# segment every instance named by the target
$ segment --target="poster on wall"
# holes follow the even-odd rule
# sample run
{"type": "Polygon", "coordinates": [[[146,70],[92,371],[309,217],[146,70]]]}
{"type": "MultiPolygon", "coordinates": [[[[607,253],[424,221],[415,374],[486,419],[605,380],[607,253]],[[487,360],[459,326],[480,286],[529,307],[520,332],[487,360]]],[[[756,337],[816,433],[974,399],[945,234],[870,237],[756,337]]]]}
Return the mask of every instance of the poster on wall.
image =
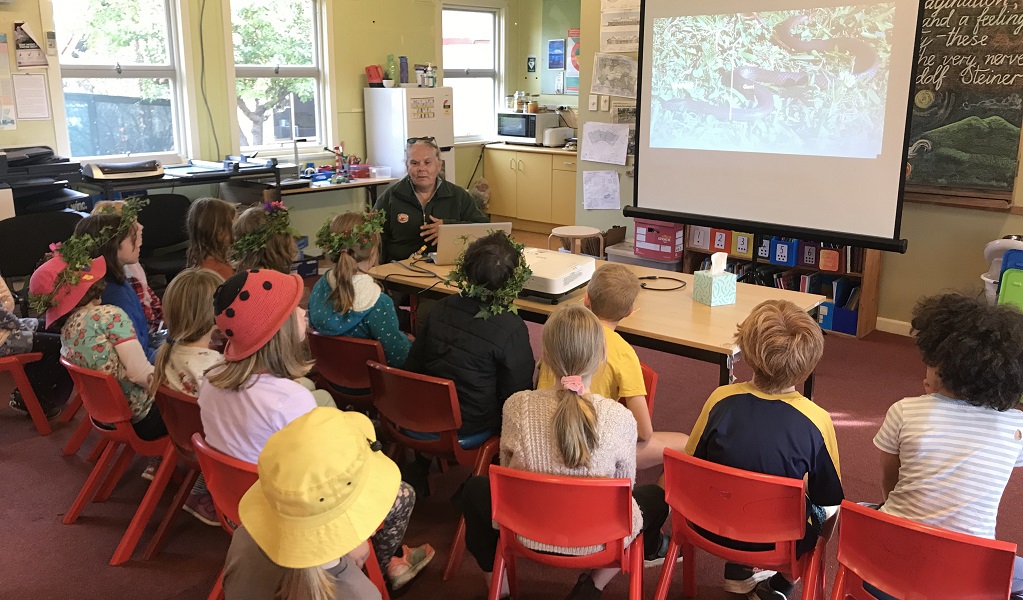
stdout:
{"type": "Polygon", "coordinates": [[[12,130],[16,129],[16,119],[14,107],[14,101],[13,88],[9,63],[9,53],[6,33],[0,33],[0,130],[12,130]]]}
{"type": "Polygon", "coordinates": [[[548,70],[561,70],[565,69],[565,39],[548,40],[548,70]]]}
{"type": "Polygon", "coordinates": [[[639,46],[639,35],[640,13],[638,9],[627,11],[607,11],[601,13],[600,46],[600,52],[620,52],[625,53],[638,52],[639,46]]]}
{"type": "Polygon", "coordinates": [[[14,25],[14,38],[16,50],[16,62],[19,69],[39,67],[46,67],[48,65],[45,53],[37,42],[29,27],[23,22],[16,22],[14,25]]]}
{"type": "Polygon", "coordinates": [[[578,95],[579,91],[580,53],[580,28],[570,28],[568,31],[568,58],[566,61],[566,67],[565,94],[578,95]]]}

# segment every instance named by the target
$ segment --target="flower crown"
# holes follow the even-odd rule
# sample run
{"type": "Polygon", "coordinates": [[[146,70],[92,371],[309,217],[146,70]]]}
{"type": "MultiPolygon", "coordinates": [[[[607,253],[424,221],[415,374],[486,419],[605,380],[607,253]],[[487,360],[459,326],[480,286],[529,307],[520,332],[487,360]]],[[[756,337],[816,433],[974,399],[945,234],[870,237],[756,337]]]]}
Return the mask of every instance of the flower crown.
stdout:
{"type": "Polygon", "coordinates": [[[446,283],[458,287],[463,295],[479,299],[482,308],[474,317],[485,319],[506,312],[517,313],[517,307],[513,304],[516,298],[532,275],[532,272],[526,261],[523,253],[524,245],[517,243],[503,230],[496,230],[501,232],[515,249],[517,253],[517,265],[511,276],[500,289],[492,291],[484,286],[470,282],[465,274],[464,267],[465,251],[459,256],[448,276],[446,283]]]}
{"type": "Polygon", "coordinates": [[[331,232],[332,217],[320,228],[316,236],[316,245],[331,257],[337,257],[346,250],[357,248],[364,248],[372,243],[372,236],[383,231],[386,213],[382,210],[371,210],[364,214],[364,222],[354,227],[349,231],[338,233],[331,232]]]}
{"type": "Polygon", "coordinates": [[[88,234],[74,235],[63,242],[49,245],[50,252],[44,257],[46,261],[58,255],[67,265],[58,275],[55,281],[53,290],[46,294],[30,294],[30,307],[40,315],[56,304],[56,298],[65,287],[78,285],[82,275],[92,264],[92,252],[117,237],[127,232],[137,220],[138,215],[142,208],[149,203],[148,199],[141,197],[131,197],[124,201],[119,208],[108,207],[97,214],[119,214],[120,219],[117,225],[109,225],[103,228],[94,236],[88,234]]]}
{"type": "Polygon", "coordinates": [[[292,228],[287,207],[280,201],[264,202],[263,209],[266,214],[266,224],[236,240],[233,246],[234,255],[238,257],[248,255],[263,250],[267,245],[270,239],[278,235],[285,234],[293,237],[296,233],[292,228]]]}

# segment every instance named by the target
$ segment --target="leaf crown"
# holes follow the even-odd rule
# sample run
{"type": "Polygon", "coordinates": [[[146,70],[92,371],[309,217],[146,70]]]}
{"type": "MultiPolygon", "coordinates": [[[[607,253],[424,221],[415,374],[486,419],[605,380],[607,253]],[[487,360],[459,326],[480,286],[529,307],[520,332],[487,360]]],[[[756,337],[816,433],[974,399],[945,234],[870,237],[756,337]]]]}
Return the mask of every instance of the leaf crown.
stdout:
{"type": "Polygon", "coordinates": [[[474,317],[487,319],[505,312],[517,313],[517,307],[513,304],[516,298],[532,275],[532,272],[525,259],[524,252],[524,245],[517,243],[504,230],[494,230],[501,232],[517,252],[517,264],[515,270],[502,287],[497,290],[491,290],[485,286],[471,282],[466,276],[464,267],[465,251],[459,256],[445,283],[458,287],[461,291],[462,295],[478,299],[481,306],[480,310],[474,317]]]}
{"type": "Polygon", "coordinates": [[[364,222],[345,232],[335,233],[331,231],[332,217],[326,221],[318,231],[316,237],[316,245],[334,260],[344,251],[357,248],[361,249],[373,243],[373,236],[382,232],[385,220],[385,212],[381,210],[368,210],[364,215],[364,222]]]}
{"type": "Polygon", "coordinates": [[[264,202],[263,209],[266,216],[266,224],[251,232],[242,236],[236,240],[233,246],[234,256],[239,257],[255,253],[264,249],[272,238],[279,235],[295,236],[295,231],[291,228],[290,216],[287,208],[282,201],[264,202]]]}

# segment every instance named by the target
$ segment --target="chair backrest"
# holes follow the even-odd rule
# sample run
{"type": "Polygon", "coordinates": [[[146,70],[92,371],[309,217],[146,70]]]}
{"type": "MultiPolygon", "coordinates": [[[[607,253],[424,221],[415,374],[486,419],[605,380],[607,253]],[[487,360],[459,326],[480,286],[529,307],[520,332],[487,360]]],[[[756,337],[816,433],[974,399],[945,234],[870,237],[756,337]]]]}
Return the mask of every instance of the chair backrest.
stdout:
{"type": "Polygon", "coordinates": [[[641,367],[646,393],[646,402],[650,416],[653,418],[655,393],[656,393],[658,378],[657,372],[645,364],[641,363],[641,367]]]}
{"type": "Polygon", "coordinates": [[[199,406],[195,397],[172,389],[163,384],[156,394],[154,399],[159,409],[161,417],[168,431],[168,435],[181,457],[192,467],[198,467],[198,462],[195,450],[192,444],[192,436],[197,433],[204,435],[199,406]]]}
{"type": "Polygon", "coordinates": [[[606,552],[624,556],[624,540],[632,533],[632,509],[631,480],[624,479],[572,477],[542,474],[495,466],[490,467],[489,475],[492,494],[492,517],[502,528],[536,542],[563,547],[580,547],[607,544],[606,552]]]}
{"type": "Polygon", "coordinates": [[[131,426],[132,413],[127,399],[118,381],[113,375],[104,373],[72,364],[62,357],[59,361],[68,371],[74,383],[78,390],[89,416],[95,421],[114,426],[116,430],[125,433],[129,431],[134,435],[131,426]]]}
{"type": "Polygon", "coordinates": [[[186,220],[187,214],[191,201],[185,196],[178,194],[154,194],[148,196],[149,202],[145,209],[139,212],[138,221],[144,228],[144,243],[142,251],[143,256],[149,256],[157,249],[173,246],[187,242],[186,220]]]}
{"type": "Polygon", "coordinates": [[[338,336],[326,336],[311,330],[308,333],[308,342],[318,373],[333,385],[351,389],[365,389],[370,387],[368,370],[366,366],[367,361],[372,360],[386,365],[385,355],[380,341],[338,336]]]}
{"type": "Polygon", "coordinates": [[[367,365],[374,404],[390,434],[407,447],[426,452],[458,452],[457,432],[462,423],[456,388],[451,380],[423,375],[388,366],[376,361],[369,361],[367,365]],[[404,435],[401,430],[408,430],[422,433],[439,434],[439,440],[427,441],[410,438],[404,435]]]}
{"type": "Polygon", "coordinates": [[[838,547],[839,575],[832,594],[832,600],[875,600],[863,588],[863,582],[867,582],[888,594],[905,599],[934,599],[939,598],[1003,600],[1008,597],[1011,585],[1016,548],[1015,544],[971,536],[925,525],[890,515],[847,501],[842,502],[838,547]]]}
{"type": "Polygon", "coordinates": [[[192,437],[192,444],[195,449],[206,484],[225,529],[232,532],[234,527],[241,524],[238,508],[241,498],[258,479],[257,465],[231,457],[209,446],[201,434],[195,433],[192,437]],[[225,517],[230,523],[224,522],[225,517]]]}
{"type": "Polygon", "coordinates": [[[51,243],[63,242],[73,234],[75,226],[82,218],[82,214],[71,211],[52,211],[17,215],[8,219],[0,220],[0,273],[9,278],[24,277],[30,276],[49,249],[51,243]]]}
{"type": "Polygon", "coordinates": [[[745,553],[713,543],[691,527],[695,525],[710,533],[741,542],[775,545],[774,550],[751,553],[760,562],[744,563],[760,565],[765,561],[796,566],[795,543],[805,535],[806,511],[804,484],[802,480],[750,472],[705,461],[671,449],[664,451],[664,473],[667,504],[688,525],[682,529],[687,539],[696,546],[734,562],[742,562],[735,557],[745,553]]]}

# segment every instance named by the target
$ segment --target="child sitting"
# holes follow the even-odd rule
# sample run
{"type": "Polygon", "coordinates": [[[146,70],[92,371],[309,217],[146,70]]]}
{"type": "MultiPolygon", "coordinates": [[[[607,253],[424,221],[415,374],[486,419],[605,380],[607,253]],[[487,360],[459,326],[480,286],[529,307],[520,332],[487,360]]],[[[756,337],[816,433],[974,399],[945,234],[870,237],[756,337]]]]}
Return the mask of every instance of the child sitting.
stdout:
{"type": "Polygon", "coordinates": [[[223,573],[225,600],[327,599],[370,600],[382,597],[361,569],[369,554],[366,541],[382,521],[401,482],[397,466],[382,453],[371,422],[364,415],[320,407],[295,420],[270,437],[258,459],[259,480],[242,496],[238,509],[243,524],[233,534],[223,573]]]}
{"type": "Polygon", "coordinates": [[[412,343],[399,328],[397,315],[392,301],[366,272],[378,263],[383,212],[377,211],[365,215],[351,212],[336,216],[323,226],[317,236],[317,244],[335,264],[315,285],[309,299],[309,323],[320,334],[335,336],[346,336],[380,341],[389,366],[403,367],[412,343]]]}
{"type": "Polygon", "coordinates": [[[260,206],[254,206],[247,209],[238,217],[233,226],[234,243],[233,253],[237,263],[236,267],[238,271],[257,269],[271,269],[284,274],[291,274],[291,265],[299,254],[287,209],[282,202],[268,202],[260,206]]]}
{"type": "Polygon", "coordinates": [[[55,255],[40,266],[31,276],[29,288],[36,310],[45,310],[47,328],[64,321],[61,327],[62,355],[71,364],[114,375],[118,380],[128,402],[134,431],[142,440],[154,440],[166,435],[166,429],[147,389],[153,369],[145,354],[132,322],[124,310],[116,306],[101,304],[101,296],[107,283],[108,270],[105,257],[88,258],[88,244],[83,244],[83,239],[73,235],[55,255]],[[62,257],[62,252],[71,258],[70,266],[62,257]]]}
{"type": "MultiPolygon", "coordinates": [[[[630,411],[616,401],[591,392],[588,385],[605,359],[605,328],[590,311],[580,305],[566,305],[555,310],[544,326],[542,362],[556,378],[551,388],[516,393],[504,404],[500,456],[502,466],[539,473],[581,477],[630,478],[634,483],[636,475],[636,422],[630,411]]],[[[467,482],[463,495],[463,508],[466,524],[466,545],[484,572],[491,573],[499,533],[492,528],[490,488],[487,477],[481,476],[467,482]]],[[[654,484],[634,487],[632,539],[643,531],[647,557],[656,559],[661,543],[660,529],[668,515],[663,490],[654,484]]],[[[581,576],[568,598],[575,600],[599,598],[605,586],[619,569],[599,569],[581,576]]],[[[548,546],[524,540],[526,547],[545,552],[578,556],[598,551],[602,547],[570,548],[548,546]]]]}
{"type": "MultiPolygon", "coordinates": [[[[753,370],[752,382],[721,386],[714,391],[705,404],[685,448],[687,453],[704,460],[744,470],[806,481],[808,523],[804,537],[795,547],[799,555],[812,550],[824,522],[835,512],[843,497],[835,432],[830,416],[825,410],[795,391],[795,386],[813,372],[823,353],[824,340],[820,327],[808,314],[789,301],[769,300],[758,305],[738,327],[736,341],[743,357],[753,370]]],[[[754,570],[744,565],[726,563],[724,590],[764,600],[785,600],[791,592],[794,584],[781,573],[754,570]]],[[[722,545],[753,550],[760,546],[717,537],[707,532],[707,536],[722,545]]]]}
{"type": "MultiPolygon", "coordinates": [[[[213,301],[216,325],[228,341],[223,355],[227,363],[208,372],[206,382],[200,387],[198,400],[207,441],[220,451],[244,461],[255,463],[270,436],[292,421],[316,408],[317,404],[310,391],[294,380],[305,375],[313,365],[305,359],[302,344],[305,334],[305,317],[297,307],[304,290],[302,279],[296,275],[285,275],[273,270],[238,271],[216,291],[213,301]]],[[[372,537],[378,558],[393,587],[401,588],[433,558],[433,549],[426,545],[413,549],[405,547],[403,556],[391,558],[400,546],[415,500],[412,487],[402,485],[381,530],[372,537]]]]}
{"type": "MultiPolygon", "coordinates": [[[[1018,410],[1023,392],[1023,315],[1013,307],[988,305],[985,301],[956,294],[946,294],[923,299],[916,306],[911,324],[926,368],[923,396],[902,399],[891,406],[873,443],[881,450],[883,512],[960,533],[995,539],[998,506],[1013,469],[1023,465],[1023,412],[1018,410]]],[[[1017,556],[1011,590],[1014,598],[1023,597],[1023,561],[1017,556]]],[[[891,598],[886,594],[874,593],[880,598],[891,598]]]]}
{"type": "Polygon", "coordinates": [[[236,215],[236,209],[231,203],[215,198],[198,198],[190,204],[186,219],[186,225],[189,241],[186,266],[213,270],[226,280],[235,272],[230,262],[231,250],[234,242],[232,228],[236,215]]]}
{"type": "Polygon", "coordinates": [[[501,428],[501,411],[505,401],[515,392],[531,389],[535,365],[525,322],[514,312],[512,304],[531,274],[520,249],[504,232],[495,232],[471,242],[449,276],[461,290],[460,294],[449,296],[437,302],[425,320],[419,323],[418,335],[412,345],[405,368],[411,371],[453,380],[457,389],[463,426],[458,432],[468,448],[481,443],[501,428]]]}
{"type": "MultiPolygon", "coordinates": [[[[671,432],[654,432],[646,397],[647,392],[639,359],[635,351],[615,330],[619,322],[633,312],[635,301],[641,289],[638,277],[626,266],[619,264],[605,264],[596,270],[586,288],[584,303],[601,321],[606,336],[607,358],[593,378],[592,392],[608,398],[619,399],[632,413],[636,420],[638,433],[637,468],[644,469],[663,464],[663,450],[668,447],[682,452],[688,439],[686,434],[671,432]]],[[[554,385],[554,376],[542,360],[537,387],[542,389],[554,385]]]]}
{"type": "MultiPolygon", "coordinates": [[[[197,396],[206,371],[223,362],[223,355],[210,348],[213,334],[216,329],[213,311],[213,297],[216,290],[225,280],[212,270],[191,268],[181,272],[172,280],[165,291],[164,302],[166,322],[168,333],[166,342],[157,352],[154,374],[150,386],[150,393],[155,395],[163,384],[175,391],[192,396],[197,396]]],[[[210,494],[206,490],[204,479],[201,475],[182,509],[210,526],[220,526],[210,494]]]]}

